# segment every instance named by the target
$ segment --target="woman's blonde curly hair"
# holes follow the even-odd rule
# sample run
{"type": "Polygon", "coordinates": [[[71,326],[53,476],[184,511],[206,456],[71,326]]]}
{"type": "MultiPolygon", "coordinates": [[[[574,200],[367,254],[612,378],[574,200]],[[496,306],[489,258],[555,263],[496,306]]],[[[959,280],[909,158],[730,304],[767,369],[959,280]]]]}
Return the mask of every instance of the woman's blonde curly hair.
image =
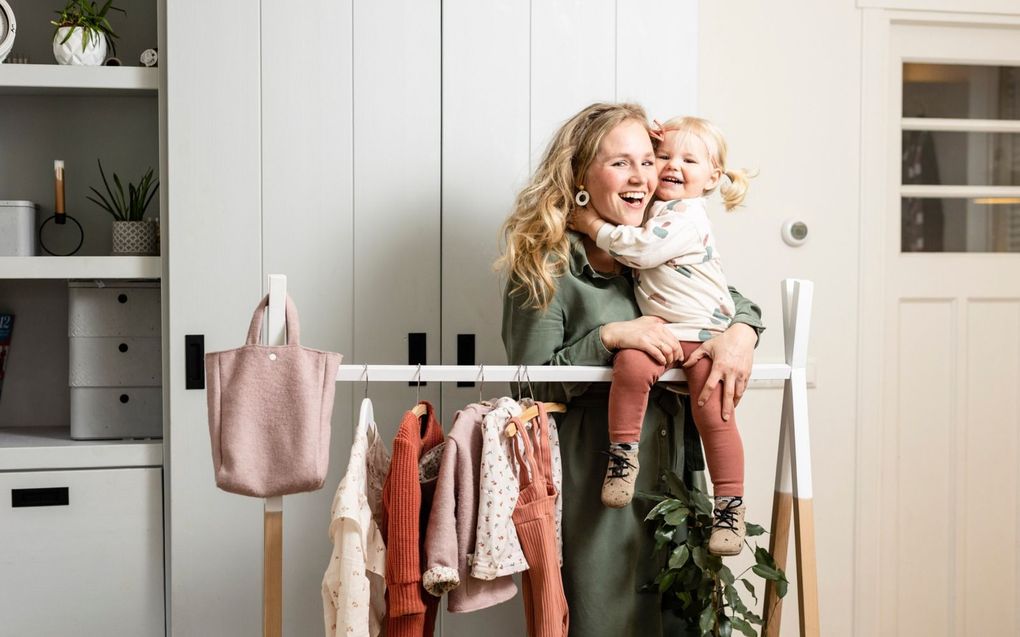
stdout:
{"type": "Polygon", "coordinates": [[[585,108],[561,126],[555,135],[529,184],[518,193],[512,212],[501,228],[501,236],[505,242],[505,250],[494,266],[508,275],[511,296],[523,296],[523,306],[546,310],[556,292],[557,280],[569,266],[569,241],[566,228],[567,216],[575,206],[574,197],[595,157],[606,134],[625,121],[634,120],[647,127],[647,117],[642,106],[625,103],[595,103],[585,108]]]}

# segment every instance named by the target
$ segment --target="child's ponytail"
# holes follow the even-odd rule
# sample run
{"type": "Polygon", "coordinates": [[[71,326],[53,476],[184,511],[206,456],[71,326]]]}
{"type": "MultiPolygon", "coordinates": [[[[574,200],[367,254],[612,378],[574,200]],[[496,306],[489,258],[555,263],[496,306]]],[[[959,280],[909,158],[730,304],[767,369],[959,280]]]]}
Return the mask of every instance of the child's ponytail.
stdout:
{"type": "Polygon", "coordinates": [[[731,169],[725,171],[719,186],[719,190],[724,206],[728,212],[741,205],[746,197],[750,178],[754,176],[742,169],[731,169]]]}

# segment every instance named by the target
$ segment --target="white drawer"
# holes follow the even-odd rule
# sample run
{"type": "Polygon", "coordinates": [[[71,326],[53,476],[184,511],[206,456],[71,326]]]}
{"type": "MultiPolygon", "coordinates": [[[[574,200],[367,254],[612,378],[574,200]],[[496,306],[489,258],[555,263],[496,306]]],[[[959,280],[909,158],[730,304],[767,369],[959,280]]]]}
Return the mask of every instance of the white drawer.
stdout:
{"type": "Polygon", "coordinates": [[[70,387],[70,435],[72,439],[157,438],[162,436],[162,388],[130,387],[116,388],[70,387]]]}
{"type": "Polygon", "coordinates": [[[155,468],[62,471],[0,472],[0,624],[0,635],[51,637],[74,635],[101,635],[162,636],[164,632],[162,513],[161,469],[155,468]]]}
{"type": "Polygon", "coordinates": [[[97,387],[160,386],[162,366],[161,357],[161,339],[145,337],[105,337],[101,338],[69,338],[69,386],[74,387],[97,387]]]}
{"type": "Polygon", "coordinates": [[[158,284],[141,283],[130,286],[104,287],[100,288],[81,283],[69,283],[68,323],[68,337],[135,336],[160,337],[160,292],[158,284]]]}

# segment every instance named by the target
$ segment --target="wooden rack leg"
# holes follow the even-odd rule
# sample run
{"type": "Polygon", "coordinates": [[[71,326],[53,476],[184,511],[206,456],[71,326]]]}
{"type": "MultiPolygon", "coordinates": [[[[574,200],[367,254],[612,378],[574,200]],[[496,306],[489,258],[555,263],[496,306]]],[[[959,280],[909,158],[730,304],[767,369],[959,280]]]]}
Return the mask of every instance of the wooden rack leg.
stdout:
{"type": "MultiPolygon", "coordinates": [[[[779,567],[785,570],[788,556],[791,507],[795,532],[800,630],[801,637],[818,637],[820,632],[818,601],[816,551],[814,532],[810,445],[807,404],[806,364],[813,286],[810,282],[787,279],[782,284],[786,361],[790,366],[790,377],[785,381],[773,509],[770,549],[779,567]]],[[[781,604],[774,586],[767,582],[763,610],[767,637],[779,637],[781,622],[781,604]]]]}
{"type": "MultiPolygon", "coordinates": [[[[781,420],[775,487],[770,533],[769,551],[774,557],[779,568],[785,570],[787,565],[789,541],[793,509],[792,476],[790,462],[788,401],[784,392],[783,414],[781,420]]],[[[765,625],[763,637],[778,637],[780,633],[782,610],[782,600],[778,597],[775,585],[767,580],[763,605],[763,617],[765,625]]]]}
{"type": "Polygon", "coordinates": [[[804,368],[794,369],[790,380],[793,414],[790,431],[790,445],[794,492],[794,525],[797,548],[797,572],[800,619],[800,633],[802,637],[818,637],[820,633],[816,555],[811,477],[810,446],[808,429],[806,376],[804,368]]]}
{"type": "MultiPolygon", "coordinates": [[[[282,569],[283,563],[283,496],[265,498],[264,513],[263,609],[263,637],[282,637],[283,613],[282,569]]],[[[287,293],[287,281],[285,275],[269,274],[268,279],[269,300],[264,341],[268,345],[284,345],[286,341],[286,329],[285,312],[287,293]]]]}
{"type": "Polygon", "coordinates": [[[282,547],[283,525],[282,497],[266,498],[264,514],[264,592],[263,606],[264,616],[263,633],[264,637],[282,637],[282,547]]]}

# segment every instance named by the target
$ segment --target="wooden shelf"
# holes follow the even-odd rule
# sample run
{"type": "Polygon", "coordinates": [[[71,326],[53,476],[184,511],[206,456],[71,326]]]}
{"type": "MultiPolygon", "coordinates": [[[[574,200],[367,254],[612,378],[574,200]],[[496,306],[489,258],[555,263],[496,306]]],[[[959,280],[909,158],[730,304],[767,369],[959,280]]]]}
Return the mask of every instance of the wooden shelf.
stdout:
{"type": "Polygon", "coordinates": [[[0,95],[118,95],[151,96],[157,95],[159,80],[158,69],[141,67],[97,67],[30,64],[0,64],[0,95]]]}
{"type": "Polygon", "coordinates": [[[0,257],[0,279],[161,279],[161,256],[74,256],[66,257],[36,256],[34,257],[0,257]]]}
{"type": "Polygon", "coordinates": [[[70,439],[69,428],[53,427],[19,427],[15,428],[0,428],[0,471],[15,471],[49,469],[77,469],[111,467],[162,467],[162,439],[77,441],[70,439]]]}

